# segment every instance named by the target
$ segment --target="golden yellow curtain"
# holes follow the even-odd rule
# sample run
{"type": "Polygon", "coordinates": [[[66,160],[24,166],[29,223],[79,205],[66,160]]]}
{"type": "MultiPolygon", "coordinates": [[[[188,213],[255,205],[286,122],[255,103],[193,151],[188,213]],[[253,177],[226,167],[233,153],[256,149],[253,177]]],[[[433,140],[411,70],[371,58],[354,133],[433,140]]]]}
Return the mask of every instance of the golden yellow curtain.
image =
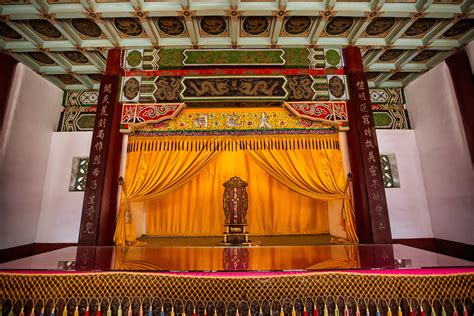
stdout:
{"type": "Polygon", "coordinates": [[[152,200],[159,198],[173,191],[191,179],[214,157],[220,153],[209,148],[198,147],[197,140],[189,140],[182,138],[173,144],[164,142],[160,143],[155,142],[148,137],[132,137],[129,141],[125,174],[124,190],[115,233],[114,240],[116,245],[131,245],[136,244],[135,232],[131,216],[130,202],[136,202],[152,200]],[[189,146],[189,150],[176,150],[180,145],[189,146]],[[158,145],[163,145],[163,147],[155,147],[158,145]]]}
{"type": "Polygon", "coordinates": [[[346,192],[341,153],[338,148],[338,136],[334,135],[307,135],[219,137],[130,137],[128,147],[124,191],[114,240],[117,245],[136,244],[135,235],[130,208],[130,202],[148,201],[162,197],[186,183],[199,173],[207,163],[224,151],[245,150],[257,164],[283,184],[293,190],[309,197],[325,201],[332,200],[343,200],[342,207],[345,228],[349,240],[357,243],[354,216],[349,196],[346,192]]]}
{"type": "MultiPolygon", "coordinates": [[[[347,235],[348,240],[352,242],[358,242],[355,226],[355,218],[349,194],[346,192],[347,186],[343,168],[341,150],[334,148],[328,148],[316,150],[302,148],[297,150],[284,150],[272,149],[250,150],[247,151],[257,164],[282,183],[297,192],[306,196],[324,201],[335,200],[342,200],[342,217],[347,235]]],[[[302,137],[295,142],[305,141],[302,137]]]]}
{"type": "Polygon", "coordinates": [[[250,183],[247,189],[249,200],[249,209],[247,215],[250,233],[257,235],[324,234],[329,233],[327,209],[327,202],[303,196],[282,184],[256,164],[245,151],[225,151],[206,165],[196,177],[176,190],[172,193],[160,198],[146,203],[146,234],[160,236],[221,236],[223,231],[224,216],[222,203],[224,190],[223,183],[235,175],[250,183]]]}

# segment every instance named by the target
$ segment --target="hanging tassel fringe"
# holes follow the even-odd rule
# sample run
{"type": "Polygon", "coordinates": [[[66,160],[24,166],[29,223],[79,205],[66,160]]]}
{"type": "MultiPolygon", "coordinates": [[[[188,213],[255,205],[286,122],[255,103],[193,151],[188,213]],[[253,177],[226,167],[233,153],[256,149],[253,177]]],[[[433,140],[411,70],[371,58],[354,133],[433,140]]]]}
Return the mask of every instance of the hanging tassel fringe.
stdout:
{"type": "Polygon", "coordinates": [[[238,136],[230,137],[226,136],[216,137],[191,136],[187,137],[179,136],[163,138],[165,137],[160,137],[130,136],[127,147],[127,152],[157,151],[175,151],[179,150],[188,151],[226,151],[249,150],[284,150],[307,149],[317,150],[324,149],[339,149],[339,142],[337,134],[329,134],[325,135],[284,135],[262,136],[258,135],[254,136],[238,136]]]}

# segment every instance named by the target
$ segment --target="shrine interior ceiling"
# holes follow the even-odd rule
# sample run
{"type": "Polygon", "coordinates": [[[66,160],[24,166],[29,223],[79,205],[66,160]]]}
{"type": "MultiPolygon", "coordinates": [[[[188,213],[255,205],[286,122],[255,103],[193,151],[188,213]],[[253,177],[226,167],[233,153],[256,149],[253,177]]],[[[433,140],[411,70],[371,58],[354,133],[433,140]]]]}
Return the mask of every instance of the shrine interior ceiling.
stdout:
{"type": "Polygon", "coordinates": [[[200,49],[225,48],[229,49],[250,48],[284,48],[297,47],[320,48],[338,48],[357,44],[361,49],[370,87],[402,87],[445,59],[457,49],[465,45],[474,38],[474,2],[467,0],[351,0],[344,1],[328,0],[315,1],[311,0],[161,0],[157,1],[141,0],[123,1],[95,0],[0,0],[0,49],[10,54],[61,88],[69,90],[81,90],[97,89],[101,74],[104,70],[107,50],[114,47],[131,48],[187,48],[200,49]]]}

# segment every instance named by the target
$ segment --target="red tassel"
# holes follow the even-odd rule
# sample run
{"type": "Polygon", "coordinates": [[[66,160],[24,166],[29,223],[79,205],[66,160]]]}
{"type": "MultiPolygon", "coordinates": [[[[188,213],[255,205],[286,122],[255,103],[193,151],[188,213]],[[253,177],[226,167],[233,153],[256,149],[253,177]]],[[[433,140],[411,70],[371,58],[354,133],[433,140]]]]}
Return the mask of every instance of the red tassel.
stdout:
{"type": "Polygon", "coordinates": [[[318,316],[318,310],[315,305],[313,311],[313,316],[318,316]]]}
{"type": "Polygon", "coordinates": [[[197,316],[196,310],[194,308],[193,312],[193,316],[197,316]]]}
{"type": "Polygon", "coordinates": [[[101,316],[101,313],[100,306],[96,313],[96,316],[101,316]]]}
{"type": "Polygon", "coordinates": [[[87,308],[84,314],[84,316],[90,316],[90,312],[88,308],[87,308]]]}
{"type": "Polygon", "coordinates": [[[356,312],[356,316],[360,316],[360,312],[359,307],[357,307],[356,312]]]}
{"type": "Polygon", "coordinates": [[[344,316],[349,316],[349,312],[347,306],[347,304],[344,309],[344,316]]]}
{"type": "Polygon", "coordinates": [[[468,314],[465,306],[463,306],[463,316],[468,316],[468,314]]]}
{"type": "Polygon", "coordinates": [[[453,314],[453,316],[459,316],[458,311],[457,313],[457,309],[454,309],[453,314]]]}
{"type": "Polygon", "coordinates": [[[420,307],[420,316],[425,316],[425,313],[422,307],[420,307]]]}
{"type": "Polygon", "coordinates": [[[410,313],[409,314],[410,316],[414,316],[414,311],[410,309],[410,313]]]}
{"type": "Polygon", "coordinates": [[[307,312],[306,307],[304,307],[303,316],[307,316],[307,312]]]}

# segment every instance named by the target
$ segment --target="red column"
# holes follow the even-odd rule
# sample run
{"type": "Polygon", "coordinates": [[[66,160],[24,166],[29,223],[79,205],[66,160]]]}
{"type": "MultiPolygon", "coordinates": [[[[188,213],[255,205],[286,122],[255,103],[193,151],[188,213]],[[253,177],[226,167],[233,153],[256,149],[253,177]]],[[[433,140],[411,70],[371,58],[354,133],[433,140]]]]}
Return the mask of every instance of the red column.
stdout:
{"type": "MultiPolygon", "coordinates": [[[[121,156],[122,140],[122,135],[119,131],[121,105],[118,101],[118,97],[120,78],[120,66],[121,50],[117,48],[109,51],[106,70],[101,79],[94,129],[93,131],[86,186],[85,190],[78,245],[83,246],[113,246],[113,236],[115,228],[116,211],[118,188],[118,180],[121,156]]],[[[76,264],[79,268],[87,266],[91,268],[95,261],[95,253],[91,251],[87,252],[82,251],[77,257],[76,264]]]]}
{"type": "Polygon", "coordinates": [[[452,81],[456,95],[459,109],[462,119],[467,142],[471,158],[471,161],[474,165],[474,82],[468,57],[464,49],[455,53],[445,60],[450,72],[452,81]]]}
{"type": "Polygon", "coordinates": [[[359,47],[350,46],[344,49],[347,76],[351,97],[348,103],[349,126],[348,143],[353,180],[353,191],[358,235],[361,243],[387,243],[392,241],[389,221],[379,153],[370,99],[370,96],[359,47]]]}
{"type": "Polygon", "coordinates": [[[15,68],[18,63],[19,62],[9,55],[4,53],[0,53],[0,67],[1,71],[0,80],[0,130],[1,130],[5,115],[7,103],[10,92],[11,87],[15,68]]]}

